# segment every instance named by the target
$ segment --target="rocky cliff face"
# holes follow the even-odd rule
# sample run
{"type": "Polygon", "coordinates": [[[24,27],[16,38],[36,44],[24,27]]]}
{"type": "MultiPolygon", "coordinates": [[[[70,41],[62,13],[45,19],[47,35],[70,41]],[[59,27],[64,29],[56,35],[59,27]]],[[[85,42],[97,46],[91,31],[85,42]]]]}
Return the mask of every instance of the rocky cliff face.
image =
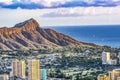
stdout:
{"type": "Polygon", "coordinates": [[[10,28],[5,27],[1,28],[0,29],[0,49],[5,50],[11,50],[22,49],[27,50],[32,49],[49,48],[62,48],[66,46],[72,46],[70,47],[81,46],[91,46],[93,45],[88,45],[90,44],[80,42],[68,36],[50,29],[44,29],[39,25],[37,21],[32,18],[30,19],[25,21],[21,23],[15,25],[14,27],[10,28]]]}

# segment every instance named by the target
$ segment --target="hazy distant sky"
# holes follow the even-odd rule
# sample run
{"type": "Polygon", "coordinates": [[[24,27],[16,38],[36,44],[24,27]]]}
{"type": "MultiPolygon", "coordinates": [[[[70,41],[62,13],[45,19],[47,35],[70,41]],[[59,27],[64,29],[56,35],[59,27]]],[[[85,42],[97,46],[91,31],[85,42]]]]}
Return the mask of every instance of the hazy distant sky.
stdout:
{"type": "Polygon", "coordinates": [[[6,26],[10,27],[14,26],[14,24],[21,22],[30,18],[34,18],[43,26],[64,26],[81,25],[116,25],[120,24],[120,0],[0,0],[0,27],[6,26]]]}

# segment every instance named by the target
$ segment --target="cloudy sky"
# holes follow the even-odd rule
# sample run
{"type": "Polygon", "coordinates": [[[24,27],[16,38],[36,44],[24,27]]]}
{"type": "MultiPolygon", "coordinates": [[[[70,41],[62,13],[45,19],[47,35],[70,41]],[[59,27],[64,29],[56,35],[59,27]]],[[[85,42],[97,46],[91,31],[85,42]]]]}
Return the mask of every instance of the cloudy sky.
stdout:
{"type": "Polygon", "coordinates": [[[42,26],[71,26],[76,25],[74,26],[83,25],[119,25],[120,23],[120,0],[0,0],[0,27],[6,26],[10,27],[14,26],[14,24],[18,23],[31,18],[35,18],[42,26]]]}

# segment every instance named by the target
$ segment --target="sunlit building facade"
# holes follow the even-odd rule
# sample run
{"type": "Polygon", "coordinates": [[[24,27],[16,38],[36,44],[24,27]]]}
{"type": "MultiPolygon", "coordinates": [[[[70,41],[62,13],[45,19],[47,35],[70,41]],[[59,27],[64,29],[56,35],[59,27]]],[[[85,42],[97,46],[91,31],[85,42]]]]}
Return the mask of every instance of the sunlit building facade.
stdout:
{"type": "Polygon", "coordinates": [[[15,60],[12,64],[12,76],[20,77],[21,78],[25,78],[26,66],[25,61],[23,61],[15,60]]]}
{"type": "Polygon", "coordinates": [[[31,59],[33,60],[28,60],[28,80],[40,80],[40,61],[36,59],[31,59]]]}
{"type": "Polygon", "coordinates": [[[8,80],[9,78],[10,77],[6,74],[2,74],[4,75],[0,75],[0,80],[8,80]]]}
{"type": "Polygon", "coordinates": [[[113,71],[109,72],[109,76],[110,80],[120,80],[119,76],[120,78],[120,69],[114,69],[113,71]]]}
{"type": "Polygon", "coordinates": [[[110,53],[108,52],[103,52],[102,55],[102,64],[110,64],[111,59],[110,58],[110,53]]]}
{"type": "Polygon", "coordinates": [[[98,76],[97,79],[98,80],[109,80],[109,76],[107,76],[102,74],[98,76]]]}

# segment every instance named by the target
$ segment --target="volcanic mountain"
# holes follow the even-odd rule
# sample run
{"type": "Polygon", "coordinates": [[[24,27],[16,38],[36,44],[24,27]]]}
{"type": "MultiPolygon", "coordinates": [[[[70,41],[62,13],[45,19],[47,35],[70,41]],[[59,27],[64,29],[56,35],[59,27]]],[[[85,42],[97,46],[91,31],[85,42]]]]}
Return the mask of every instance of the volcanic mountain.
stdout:
{"type": "Polygon", "coordinates": [[[12,28],[8,28],[6,27],[0,28],[0,49],[3,50],[13,50],[20,49],[27,50],[32,49],[49,48],[62,48],[68,46],[72,47],[81,46],[93,46],[93,44],[89,44],[81,42],[78,41],[68,36],[61,33],[59,33],[51,29],[45,29],[41,27],[35,19],[31,18],[31,19],[25,21],[17,24],[13,27],[12,28]]]}

